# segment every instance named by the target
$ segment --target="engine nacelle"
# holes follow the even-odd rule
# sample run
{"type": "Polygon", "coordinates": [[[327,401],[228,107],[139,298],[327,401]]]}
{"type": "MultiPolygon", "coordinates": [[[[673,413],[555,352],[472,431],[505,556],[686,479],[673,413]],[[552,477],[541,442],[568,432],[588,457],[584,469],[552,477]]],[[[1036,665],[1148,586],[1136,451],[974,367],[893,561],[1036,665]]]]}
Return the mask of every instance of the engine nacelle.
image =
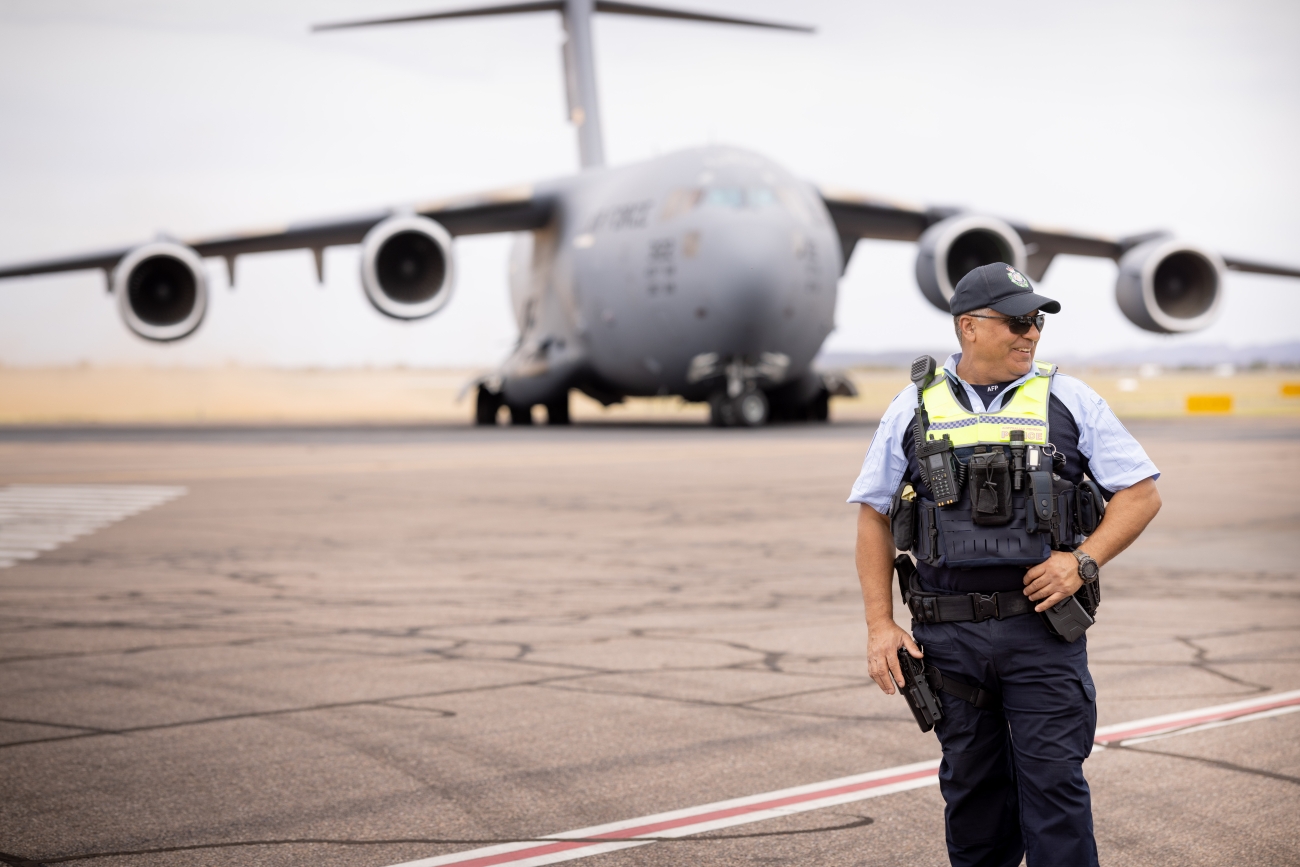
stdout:
{"type": "Polygon", "coordinates": [[[438,311],[449,301],[454,285],[454,262],[451,237],[445,228],[431,219],[415,215],[389,217],[372,228],[362,242],[361,269],[362,284],[368,299],[382,313],[395,318],[408,320],[426,317],[438,311]]]}
{"type": "Polygon", "coordinates": [[[1146,330],[1161,333],[1180,333],[1200,330],[1211,324],[1218,316],[1225,265],[1219,255],[1203,248],[1168,238],[1146,241],[1130,250],[1120,260],[1116,291],[1117,303],[1126,317],[1136,325],[1146,330]]]}
{"type": "Polygon", "coordinates": [[[127,326],[140,337],[155,341],[170,341],[185,337],[197,328],[205,315],[208,295],[207,279],[201,258],[193,249],[172,241],[158,241],[135,248],[121,260],[113,272],[112,287],[117,296],[120,312],[127,326]]]}
{"type": "Polygon", "coordinates": [[[920,237],[916,269],[917,282],[925,297],[937,308],[947,313],[955,286],[966,273],[980,266],[1003,261],[1021,271],[1025,269],[1027,256],[1023,241],[1015,230],[1001,219],[981,215],[967,214],[949,217],[929,227],[920,237]]]}

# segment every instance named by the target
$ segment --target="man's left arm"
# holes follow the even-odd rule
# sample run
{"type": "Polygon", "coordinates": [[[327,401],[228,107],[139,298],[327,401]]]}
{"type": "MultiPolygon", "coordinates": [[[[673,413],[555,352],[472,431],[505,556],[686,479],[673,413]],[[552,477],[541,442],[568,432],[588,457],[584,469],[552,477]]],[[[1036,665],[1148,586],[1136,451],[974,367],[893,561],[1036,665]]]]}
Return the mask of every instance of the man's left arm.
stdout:
{"type": "MultiPolygon", "coordinates": [[[[1096,530],[1079,549],[1093,558],[1100,565],[1104,565],[1133,543],[1161,508],[1161,500],[1154,478],[1147,478],[1114,494],[1107,507],[1104,518],[1096,530]]],[[[1078,561],[1071,552],[1055,551],[1046,561],[1030,568],[1024,578],[1026,596],[1038,603],[1034,610],[1041,612],[1077,592],[1083,583],[1078,571],[1078,561]]]]}
{"type": "MultiPolygon", "coordinates": [[[[1141,446],[1126,429],[1102,397],[1081,381],[1067,375],[1058,374],[1052,386],[1052,398],[1059,398],[1076,422],[1079,432],[1078,450],[1086,458],[1088,471],[1102,488],[1118,492],[1110,499],[1101,525],[1079,548],[1102,566],[1132,544],[1159,511],[1161,500],[1155,484],[1160,472],[1141,446]]],[[[1048,560],[1029,569],[1024,578],[1025,594],[1036,603],[1036,611],[1043,611],[1077,591],[1083,583],[1078,573],[1078,561],[1071,552],[1054,552],[1048,560]]]]}

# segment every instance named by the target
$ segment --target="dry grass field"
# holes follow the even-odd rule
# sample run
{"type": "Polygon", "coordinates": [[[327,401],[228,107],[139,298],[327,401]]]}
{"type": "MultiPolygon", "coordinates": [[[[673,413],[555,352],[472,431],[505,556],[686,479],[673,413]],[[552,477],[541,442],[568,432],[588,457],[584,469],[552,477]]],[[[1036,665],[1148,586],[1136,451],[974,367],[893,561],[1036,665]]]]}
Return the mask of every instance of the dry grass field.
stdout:
{"type": "MultiPolygon", "coordinates": [[[[472,370],[427,369],[288,370],[239,368],[193,369],[59,368],[55,369],[0,369],[0,425],[244,424],[359,424],[467,423],[472,416],[473,392],[465,387],[480,372],[472,370]]],[[[1300,416],[1300,371],[1251,371],[1223,377],[1204,371],[1180,371],[1142,378],[1131,370],[1065,369],[1090,383],[1124,418],[1165,418],[1186,415],[1188,397],[1199,395],[1230,396],[1233,415],[1300,416]]],[[[577,421],[705,423],[708,408],[671,398],[634,399],[608,409],[575,392],[571,409],[577,421]]],[[[905,369],[858,369],[849,372],[860,391],[860,397],[833,401],[833,418],[866,421],[878,419],[890,400],[908,381],[905,369]]]]}

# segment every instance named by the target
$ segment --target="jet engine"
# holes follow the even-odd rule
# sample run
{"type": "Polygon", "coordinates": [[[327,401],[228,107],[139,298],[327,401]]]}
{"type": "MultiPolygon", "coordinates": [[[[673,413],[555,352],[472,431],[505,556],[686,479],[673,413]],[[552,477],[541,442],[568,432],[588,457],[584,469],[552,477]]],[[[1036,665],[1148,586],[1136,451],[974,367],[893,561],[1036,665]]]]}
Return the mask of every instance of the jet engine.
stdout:
{"type": "Polygon", "coordinates": [[[1026,248],[1020,236],[1010,225],[996,218],[970,214],[949,217],[929,227],[919,238],[916,266],[917,282],[927,300],[945,313],[949,312],[949,301],[956,285],[965,274],[980,266],[996,262],[1005,262],[1022,271],[1026,268],[1026,248]]]}
{"type": "Polygon", "coordinates": [[[135,248],[121,260],[113,272],[112,287],[118,299],[120,313],[128,327],[141,337],[155,341],[168,341],[180,339],[192,333],[200,324],[206,311],[208,290],[206,274],[200,257],[193,249],[172,241],[158,241],[135,248]]]}
{"type": "Polygon", "coordinates": [[[1225,264],[1219,255],[1203,248],[1168,238],[1158,238],[1133,247],[1120,260],[1116,292],[1117,303],[1128,320],[1146,330],[1161,333],[1191,332],[1205,328],[1218,317],[1225,264]]]}
{"type": "Polygon", "coordinates": [[[417,319],[432,315],[449,301],[454,284],[454,263],[451,237],[445,228],[433,220],[417,215],[389,217],[372,228],[362,242],[361,269],[362,284],[368,299],[382,313],[398,319],[417,319]]]}

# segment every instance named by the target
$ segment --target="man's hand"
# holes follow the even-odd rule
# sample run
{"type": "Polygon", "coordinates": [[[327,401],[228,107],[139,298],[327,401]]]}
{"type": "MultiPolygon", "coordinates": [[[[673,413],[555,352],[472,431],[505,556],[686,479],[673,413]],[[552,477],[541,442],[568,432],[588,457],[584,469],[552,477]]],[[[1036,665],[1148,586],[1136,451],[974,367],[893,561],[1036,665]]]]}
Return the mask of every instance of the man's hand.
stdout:
{"type": "Polygon", "coordinates": [[[1083,582],[1078,572],[1078,561],[1072,553],[1058,551],[1052,553],[1049,559],[1028,569],[1024,578],[1025,589],[1024,593],[1032,600],[1041,602],[1034,607],[1037,612],[1044,611],[1072,595],[1082,586],[1083,582]]]}
{"type": "MultiPolygon", "coordinates": [[[[1153,478],[1148,478],[1115,493],[1107,507],[1103,521],[1085,544],[1086,552],[1102,567],[1135,540],[1160,509],[1161,500],[1153,478]]],[[[1041,612],[1074,594],[1083,583],[1078,573],[1078,560],[1069,552],[1054,552],[1049,559],[1027,570],[1024,579],[1025,595],[1039,603],[1034,610],[1041,612]]]]}
{"type": "Polygon", "coordinates": [[[905,646],[912,658],[921,658],[923,654],[911,636],[891,619],[868,627],[868,671],[870,676],[886,694],[895,694],[895,683],[902,684],[904,680],[897,654],[899,648],[905,646]]]}

